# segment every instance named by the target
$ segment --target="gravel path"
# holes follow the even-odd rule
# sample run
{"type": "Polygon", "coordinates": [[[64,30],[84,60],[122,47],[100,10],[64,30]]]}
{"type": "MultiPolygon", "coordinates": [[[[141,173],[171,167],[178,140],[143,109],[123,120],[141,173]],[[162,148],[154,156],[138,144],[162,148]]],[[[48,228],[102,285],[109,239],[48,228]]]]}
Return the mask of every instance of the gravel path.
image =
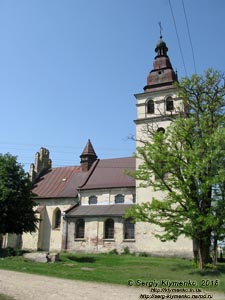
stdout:
{"type": "MultiPolygon", "coordinates": [[[[17,300],[90,300],[115,300],[119,299],[124,300],[137,300],[141,298],[144,299],[169,299],[160,297],[160,294],[156,294],[154,298],[150,296],[149,289],[143,288],[137,288],[125,286],[96,283],[86,282],[81,281],[60,279],[51,277],[35,275],[11,271],[0,270],[0,293],[8,295],[13,297],[17,300]],[[140,297],[141,293],[147,296],[140,297]]],[[[214,294],[211,299],[216,300],[225,300],[225,294],[214,294]]],[[[189,294],[191,299],[193,294],[189,294]]],[[[171,294],[172,297],[175,294],[171,294]]],[[[179,299],[185,299],[184,297],[179,299]]]]}

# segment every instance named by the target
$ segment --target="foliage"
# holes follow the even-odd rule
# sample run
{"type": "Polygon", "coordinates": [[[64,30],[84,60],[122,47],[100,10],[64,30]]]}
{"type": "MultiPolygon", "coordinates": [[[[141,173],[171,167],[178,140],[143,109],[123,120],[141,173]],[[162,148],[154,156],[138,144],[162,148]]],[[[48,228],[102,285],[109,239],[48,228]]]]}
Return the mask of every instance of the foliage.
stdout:
{"type": "Polygon", "coordinates": [[[35,215],[33,208],[35,204],[31,197],[33,197],[32,190],[32,185],[27,175],[20,164],[17,162],[16,157],[9,154],[4,155],[0,154],[0,221],[0,234],[13,233],[17,234],[21,234],[24,232],[30,232],[35,231],[38,220],[35,215]]]}
{"type": "Polygon", "coordinates": [[[5,257],[18,256],[22,256],[23,254],[28,252],[28,251],[20,249],[9,247],[5,247],[7,248],[0,248],[0,257],[5,257]]]}
{"type": "Polygon", "coordinates": [[[116,248],[114,249],[112,249],[112,250],[108,252],[108,254],[113,255],[118,255],[119,254],[116,248]]]}
{"type": "Polygon", "coordinates": [[[164,229],[164,233],[155,235],[163,241],[172,240],[176,241],[181,234],[193,239],[197,245],[200,268],[210,261],[210,247],[212,239],[217,240],[223,238],[225,234],[225,120],[224,112],[225,106],[225,75],[219,72],[208,69],[203,76],[194,75],[190,78],[184,78],[177,86],[179,96],[182,100],[183,108],[172,120],[165,133],[152,126],[147,127],[148,140],[141,140],[143,146],[137,148],[137,155],[142,161],[137,171],[132,174],[136,179],[141,180],[141,187],[151,186],[155,190],[165,191],[164,201],[157,199],[132,207],[125,217],[131,217],[138,221],[144,221],[159,225],[164,229]]]}
{"type": "Polygon", "coordinates": [[[202,288],[201,284],[202,279],[213,280],[219,280],[220,284],[216,287],[211,285],[208,288],[212,290],[223,291],[225,290],[225,264],[223,263],[218,265],[217,269],[207,268],[200,272],[196,269],[193,268],[192,261],[178,258],[146,257],[127,255],[92,254],[75,253],[60,253],[60,262],[50,264],[33,262],[22,257],[9,257],[0,260],[0,268],[4,269],[55,277],[69,279],[120,284],[127,285],[128,280],[131,279],[135,281],[140,280],[148,282],[152,280],[159,281],[165,279],[182,281],[190,279],[197,282],[198,287],[202,288]],[[86,268],[93,269],[90,271],[84,270],[86,268]]]}
{"type": "Polygon", "coordinates": [[[123,252],[122,253],[123,255],[127,255],[131,254],[130,251],[129,247],[127,246],[123,248],[123,252]]]}

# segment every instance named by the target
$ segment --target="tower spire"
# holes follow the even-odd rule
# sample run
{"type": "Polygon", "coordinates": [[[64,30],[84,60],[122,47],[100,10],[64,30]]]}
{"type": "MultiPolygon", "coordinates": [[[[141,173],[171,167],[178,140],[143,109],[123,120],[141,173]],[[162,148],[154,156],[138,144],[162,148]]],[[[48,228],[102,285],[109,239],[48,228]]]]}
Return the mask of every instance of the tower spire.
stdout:
{"type": "Polygon", "coordinates": [[[97,156],[95,152],[91,142],[89,138],[87,142],[87,143],[81,155],[80,154],[81,162],[80,160],[81,166],[83,171],[88,171],[94,162],[97,158],[97,156]]]}
{"type": "Polygon", "coordinates": [[[144,91],[148,91],[153,89],[154,88],[162,88],[162,87],[171,85],[178,80],[176,72],[173,69],[170,59],[167,54],[168,50],[168,48],[165,42],[163,41],[162,36],[162,29],[161,22],[159,22],[160,30],[160,38],[156,46],[155,50],[156,54],[153,65],[153,69],[149,74],[147,78],[147,84],[144,88],[144,91]]]}

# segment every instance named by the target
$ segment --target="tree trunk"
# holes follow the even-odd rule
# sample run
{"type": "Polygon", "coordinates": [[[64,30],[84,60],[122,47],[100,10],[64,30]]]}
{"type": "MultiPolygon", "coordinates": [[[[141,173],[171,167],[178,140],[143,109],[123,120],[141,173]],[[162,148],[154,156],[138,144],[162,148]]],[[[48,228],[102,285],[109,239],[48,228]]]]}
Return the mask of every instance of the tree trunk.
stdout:
{"type": "Polygon", "coordinates": [[[218,243],[217,238],[214,238],[213,249],[213,265],[216,266],[218,257],[217,253],[218,243]]]}
{"type": "Polygon", "coordinates": [[[206,236],[203,238],[198,240],[198,261],[199,269],[202,270],[204,266],[210,263],[212,263],[212,260],[210,254],[210,249],[211,241],[210,236],[206,236]]]}
{"type": "Polygon", "coordinates": [[[6,234],[2,235],[2,248],[6,248],[7,246],[8,236],[7,232],[6,234]]]}

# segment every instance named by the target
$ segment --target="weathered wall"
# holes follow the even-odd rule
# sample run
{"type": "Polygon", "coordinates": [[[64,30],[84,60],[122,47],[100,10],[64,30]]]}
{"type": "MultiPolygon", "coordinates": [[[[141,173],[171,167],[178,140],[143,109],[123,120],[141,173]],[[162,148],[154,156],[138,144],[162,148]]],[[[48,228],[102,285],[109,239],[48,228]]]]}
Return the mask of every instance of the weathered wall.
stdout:
{"type": "Polygon", "coordinates": [[[98,201],[98,205],[105,204],[103,205],[114,204],[115,202],[115,196],[120,194],[124,195],[124,203],[129,204],[133,203],[134,200],[135,202],[135,188],[110,188],[108,189],[99,189],[91,190],[81,191],[80,196],[80,198],[82,205],[88,205],[89,203],[89,197],[92,196],[96,196],[98,201]]]}
{"type": "Polygon", "coordinates": [[[63,221],[63,217],[64,211],[68,209],[76,203],[77,199],[73,199],[67,198],[69,199],[43,199],[39,200],[39,205],[46,207],[41,211],[40,216],[41,221],[36,232],[31,234],[23,234],[22,239],[22,248],[25,249],[37,250],[38,249],[48,251],[60,251],[62,248],[62,243],[63,221]],[[58,228],[54,228],[54,214],[56,209],[60,209],[61,213],[61,226],[58,228]]]}
{"type": "Polygon", "coordinates": [[[104,239],[104,223],[107,218],[99,217],[89,218],[85,218],[85,235],[84,239],[75,239],[74,232],[75,234],[75,219],[70,219],[68,222],[68,242],[67,246],[70,251],[95,252],[109,252],[110,250],[117,249],[118,252],[123,252],[124,247],[128,246],[131,251],[135,251],[135,240],[124,240],[123,231],[124,233],[123,225],[124,221],[121,217],[113,218],[115,223],[114,224],[114,239],[104,239]]]}

